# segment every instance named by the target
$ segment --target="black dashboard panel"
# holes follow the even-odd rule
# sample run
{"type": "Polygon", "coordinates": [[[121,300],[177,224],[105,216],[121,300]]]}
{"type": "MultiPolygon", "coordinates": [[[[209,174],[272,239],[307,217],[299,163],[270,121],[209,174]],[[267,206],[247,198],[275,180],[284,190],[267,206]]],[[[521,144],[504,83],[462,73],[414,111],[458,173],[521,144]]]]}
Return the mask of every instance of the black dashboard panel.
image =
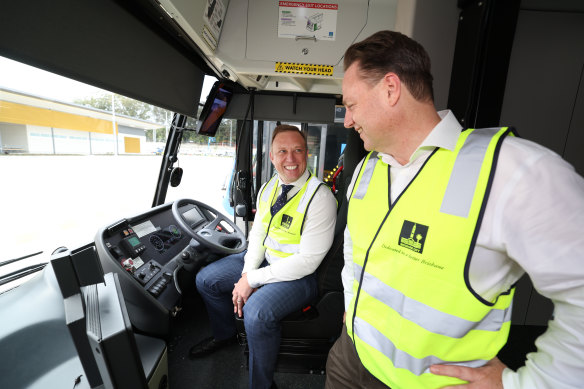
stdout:
{"type": "MultiPolygon", "coordinates": [[[[178,266],[176,259],[189,244],[190,238],[176,223],[170,207],[163,206],[150,210],[144,214],[128,219],[124,219],[104,229],[101,237],[103,246],[107,251],[111,260],[119,265],[118,270],[130,275],[139,285],[162,304],[164,308],[171,309],[180,297],[174,285],[174,272],[178,266]]],[[[181,211],[187,213],[201,223],[205,220],[198,210],[192,206],[185,206],[181,211]]]]}
{"type": "MultiPolygon", "coordinates": [[[[201,267],[223,256],[201,244],[179,226],[173,215],[172,209],[173,203],[168,203],[150,209],[138,215],[126,218],[100,229],[96,235],[95,244],[104,272],[114,272],[118,274],[130,318],[135,331],[147,335],[162,337],[168,336],[171,315],[180,309],[181,295],[185,290],[193,291],[195,274],[201,267]]],[[[198,231],[206,227],[216,216],[211,212],[194,204],[189,203],[178,208],[184,222],[194,231],[198,231]]],[[[224,232],[229,236],[231,232],[227,228],[224,232]]]]}

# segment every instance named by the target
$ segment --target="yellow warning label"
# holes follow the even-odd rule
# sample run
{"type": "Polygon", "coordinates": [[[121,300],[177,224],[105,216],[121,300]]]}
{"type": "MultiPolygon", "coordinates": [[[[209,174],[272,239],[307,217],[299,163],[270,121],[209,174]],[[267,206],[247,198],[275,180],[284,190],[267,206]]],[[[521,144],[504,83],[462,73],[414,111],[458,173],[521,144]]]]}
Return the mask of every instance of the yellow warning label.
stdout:
{"type": "Polygon", "coordinates": [[[334,65],[327,65],[305,64],[298,63],[276,62],[275,67],[275,71],[281,73],[286,73],[305,74],[316,75],[333,76],[334,65]]]}

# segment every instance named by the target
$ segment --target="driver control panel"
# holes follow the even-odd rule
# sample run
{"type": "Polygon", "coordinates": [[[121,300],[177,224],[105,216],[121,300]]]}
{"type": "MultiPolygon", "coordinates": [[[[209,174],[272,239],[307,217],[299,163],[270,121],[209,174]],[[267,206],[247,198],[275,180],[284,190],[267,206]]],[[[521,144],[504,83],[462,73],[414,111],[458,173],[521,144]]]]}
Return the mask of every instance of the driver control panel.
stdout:
{"type": "Polygon", "coordinates": [[[159,264],[152,260],[146,266],[142,266],[135,271],[134,271],[133,275],[142,285],[146,285],[153,277],[161,271],[161,267],[159,264]]]}
{"type": "Polygon", "coordinates": [[[125,249],[130,255],[133,259],[142,253],[147,247],[142,243],[138,237],[130,227],[128,230],[125,230],[126,237],[122,239],[122,244],[125,249]]]}
{"type": "Polygon", "coordinates": [[[177,265],[173,259],[178,256],[187,245],[190,240],[174,222],[170,211],[152,215],[150,217],[129,221],[125,219],[107,228],[103,236],[105,247],[120,266],[147,291],[153,296],[157,298],[162,295],[173,280],[173,273],[177,265]]]}
{"type": "Polygon", "coordinates": [[[150,286],[148,290],[153,296],[157,297],[161,294],[172,279],[172,274],[169,272],[164,272],[160,278],[152,285],[150,286]]]}

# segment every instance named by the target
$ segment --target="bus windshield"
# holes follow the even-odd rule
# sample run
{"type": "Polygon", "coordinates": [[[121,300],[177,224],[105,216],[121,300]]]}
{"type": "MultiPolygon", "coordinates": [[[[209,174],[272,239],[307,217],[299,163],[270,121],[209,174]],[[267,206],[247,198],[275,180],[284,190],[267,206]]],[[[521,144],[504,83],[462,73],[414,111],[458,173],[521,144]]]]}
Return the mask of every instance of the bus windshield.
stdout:
{"type": "MultiPolygon", "coordinates": [[[[173,112],[97,88],[5,58],[0,57],[0,73],[9,76],[0,78],[0,179],[3,189],[0,212],[3,222],[0,227],[1,246],[0,263],[36,253],[43,252],[26,260],[0,267],[0,275],[5,275],[32,263],[47,262],[52,251],[60,246],[77,247],[93,240],[98,228],[147,209],[151,206],[173,112]]],[[[192,138],[185,136],[179,163],[190,176],[182,185],[169,193],[166,199],[195,198],[217,208],[221,206],[223,178],[232,170],[235,138],[216,143],[207,137],[192,138]],[[199,167],[213,166],[212,170],[199,167]]],[[[214,77],[204,84],[213,85],[214,77]]]]}

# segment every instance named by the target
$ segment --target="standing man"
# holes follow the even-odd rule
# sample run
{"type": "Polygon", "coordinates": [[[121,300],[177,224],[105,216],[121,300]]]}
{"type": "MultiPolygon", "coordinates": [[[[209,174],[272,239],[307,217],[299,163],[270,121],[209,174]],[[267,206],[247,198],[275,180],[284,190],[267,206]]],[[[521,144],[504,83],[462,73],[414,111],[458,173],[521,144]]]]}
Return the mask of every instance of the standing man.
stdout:
{"type": "Polygon", "coordinates": [[[454,388],[582,388],[584,374],[584,180],[555,153],[532,142],[515,137],[510,129],[463,130],[451,111],[435,112],[429,58],[422,46],[399,32],[381,31],[347,49],[344,59],[343,101],[346,107],[345,127],[358,131],[369,153],[357,167],[348,194],[349,201],[345,242],[345,266],[342,273],[345,292],[346,319],[342,334],[329,353],[326,388],[375,388],[410,389],[454,388]],[[538,352],[529,354],[525,366],[514,373],[495,356],[507,341],[515,282],[527,271],[538,292],[554,301],[554,317],[545,333],[537,339],[538,352]]]}
{"type": "Polygon", "coordinates": [[[305,135],[292,125],[279,125],[273,132],[270,158],[278,174],[261,187],[257,200],[258,208],[250,235],[247,252],[228,256],[205,267],[196,276],[196,286],[206,305],[214,335],[191,348],[190,356],[195,358],[206,355],[225,345],[235,342],[236,330],[233,312],[241,317],[243,312],[249,352],[249,388],[254,389],[267,389],[275,386],[273,378],[280,342],[280,321],[289,314],[300,309],[317,297],[318,293],[315,271],[332,245],[336,218],[336,201],[330,189],[307,170],[307,145],[305,135]]]}

